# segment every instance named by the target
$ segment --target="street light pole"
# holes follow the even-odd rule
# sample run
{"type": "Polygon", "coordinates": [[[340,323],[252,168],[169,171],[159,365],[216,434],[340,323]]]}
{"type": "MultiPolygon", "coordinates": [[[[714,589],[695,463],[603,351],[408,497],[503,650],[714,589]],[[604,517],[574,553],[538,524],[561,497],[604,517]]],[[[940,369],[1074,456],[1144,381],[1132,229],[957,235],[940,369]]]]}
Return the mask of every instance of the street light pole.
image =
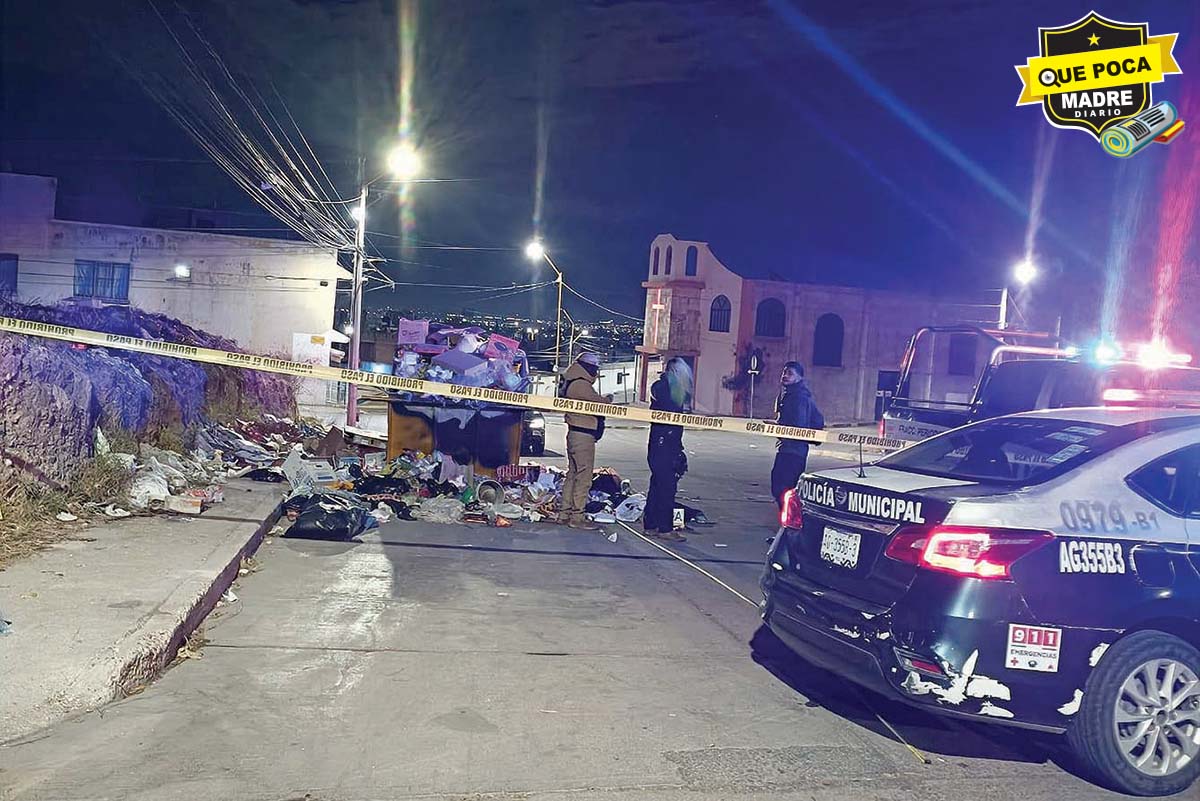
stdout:
{"type": "Polygon", "coordinates": [[[563,312],[562,302],[564,282],[564,276],[542,244],[538,239],[533,239],[525,246],[525,255],[531,262],[545,261],[554,271],[556,275],[557,291],[556,334],[554,367],[557,372],[560,367],[561,343],[561,332],[563,312]]]}
{"type": "MultiPolygon", "coordinates": [[[[359,369],[362,322],[362,302],[363,298],[366,207],[368,184],[364,182],[361,186],[357,205],[355,246],[352,288],[349,368],[353,370],[359,369]]],[[[358,388],[356,383],[350,382],[347,389],[347,426],[357,426],[358,418],[358,388]]]]}

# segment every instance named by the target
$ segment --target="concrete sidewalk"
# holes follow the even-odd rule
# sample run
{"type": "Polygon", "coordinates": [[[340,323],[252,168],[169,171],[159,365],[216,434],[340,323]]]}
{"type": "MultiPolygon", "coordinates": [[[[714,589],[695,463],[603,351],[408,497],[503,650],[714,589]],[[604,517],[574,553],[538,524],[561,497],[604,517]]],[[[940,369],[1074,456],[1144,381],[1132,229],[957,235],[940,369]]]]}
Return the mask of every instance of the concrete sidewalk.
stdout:
{"type": "Polygon", "coordinates": [[[198,517],[160,516],[128,519],[81,528],[78,538],[63,541],[0,572],[0,606],[12,623],[11,631],[0,637],[0,676],[4,676],[0,702],[0,743],[22,737],[69,715],[90,710],[141,689],[173,659],[183,641],[207,615],[237,576],[242,557],[255,551],[263,535],[278,519],[281,485],[236,481],[227,484],[224,501],[198,517]]]}

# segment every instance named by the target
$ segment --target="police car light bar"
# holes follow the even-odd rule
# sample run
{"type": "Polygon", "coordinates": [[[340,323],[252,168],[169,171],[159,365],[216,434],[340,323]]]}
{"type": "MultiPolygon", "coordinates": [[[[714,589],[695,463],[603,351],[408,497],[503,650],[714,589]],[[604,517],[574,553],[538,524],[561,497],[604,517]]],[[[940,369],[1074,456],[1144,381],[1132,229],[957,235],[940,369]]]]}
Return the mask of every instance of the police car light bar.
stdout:
{"type": "Polygon", "coordinates": [[[1200,408],[1200,392],[1188,391],[1149,389],[1144,390],[1120,387],[1111,387],[1102,392],[1102,402],[1106,405],[1131,405],[1168,408],[1200,408]]]}

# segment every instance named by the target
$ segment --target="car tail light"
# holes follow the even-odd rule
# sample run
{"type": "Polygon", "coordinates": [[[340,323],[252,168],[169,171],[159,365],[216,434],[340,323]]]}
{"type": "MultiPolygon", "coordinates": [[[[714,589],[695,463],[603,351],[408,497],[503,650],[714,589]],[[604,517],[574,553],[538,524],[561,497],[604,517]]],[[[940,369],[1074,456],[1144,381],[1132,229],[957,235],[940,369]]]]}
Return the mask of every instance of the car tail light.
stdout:
{"type": "Polygon", "coordinates": [[[782,507],[780,513],[780,525],[785,528],[798,529],[802,527],[802,501],[795,488],[787,490],[784,494],[782,507]]]}
{"type": "Polygon", "coordinates": [[[1015,562],[1054,539],[1054,535],[1047,531],[976,527],[937,526],[930,529],[911,527],[899,530],[888,545],[885,554],[892,559],[916,565],[922,568],[974,578],[1007,580],[1011,578],[1010,568],[1015,562]]]}
{"type": "Polygon", "coordinates": [[[942,678],[946,677],[945,672],[940,665],[931,659],[896,648],[894,652],[899,663],[905,670],[942,678]]]}

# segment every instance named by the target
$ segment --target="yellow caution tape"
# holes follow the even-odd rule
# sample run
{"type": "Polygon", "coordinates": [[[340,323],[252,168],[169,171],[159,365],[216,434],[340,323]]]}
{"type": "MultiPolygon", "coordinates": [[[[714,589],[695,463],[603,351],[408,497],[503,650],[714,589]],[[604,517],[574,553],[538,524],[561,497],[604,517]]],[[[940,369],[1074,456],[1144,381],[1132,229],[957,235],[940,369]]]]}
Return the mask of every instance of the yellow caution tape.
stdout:
{"type": "Polygon", "coordinates": [[[383,389],[497,403],[509,406],[565,413],[572,412],[650,423],[666,423],[690,428],[806,441],[818,444],[836,442],[887,450],[899,449],[908,443],[872,436],[787,426],[751,419],[661,411],[622,405],[534,395],[492,388],[461,386],[404,377],[297,362],[271,357],[205,348],[0,316],[0,331],[102,347],[133,351],[217,365],[243,368],[299,377],[344,382],[383,389]]]}

